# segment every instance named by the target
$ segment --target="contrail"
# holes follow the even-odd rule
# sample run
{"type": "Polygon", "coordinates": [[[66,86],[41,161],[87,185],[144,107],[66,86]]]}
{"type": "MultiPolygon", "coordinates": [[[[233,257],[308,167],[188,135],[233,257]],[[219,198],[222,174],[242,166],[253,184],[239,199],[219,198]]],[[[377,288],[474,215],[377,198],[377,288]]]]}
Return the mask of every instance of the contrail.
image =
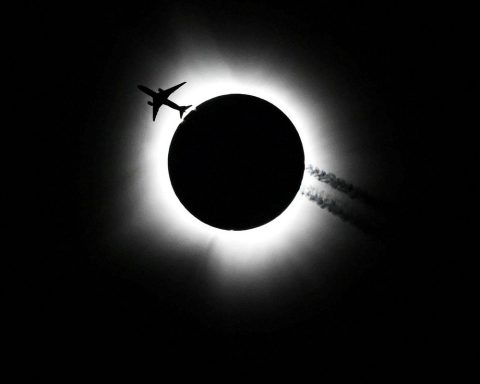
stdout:
{"type": "Polygon", "coordinates": [[[303,188],[300,192],[310,200],[316,203],[317,205],[343,220],[344,221],[349,223],[365,233],[371,235],[378,237],[383,237],[384,233],[384,229],[382,225],[378,223],[378,219],[374,217],[367,217],[356,212],[350,207],[345,207],[343,203],[339,200],[334,198],[325,191],[318,191],[313,188],[303,188]]]}
{"type": "Polygon", "coordinates": [[[323,182],[330,185],[332,188],[344,193],[352,199],[358,200],[376,209],[383,209],[382,204],[376,199],[366,192],[338,177],[332,173],[328,173],[325,171],[311,165],[306,166],[306,170],[311,176],[315,177],[318,181],[323,182]]]}

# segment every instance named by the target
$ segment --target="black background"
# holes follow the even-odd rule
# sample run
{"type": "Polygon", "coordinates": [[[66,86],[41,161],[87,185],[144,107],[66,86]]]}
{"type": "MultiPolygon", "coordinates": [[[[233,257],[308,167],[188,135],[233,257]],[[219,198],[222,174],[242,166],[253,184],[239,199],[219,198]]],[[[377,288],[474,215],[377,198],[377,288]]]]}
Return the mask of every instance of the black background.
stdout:
{"type": "Polygon", "coordinates": [[[186,371],[198,366],[213,371],[228,367],[234,370],[266,367],[277,373],[293,367],[314,371],[317,375],[388,378],[420,373],[424,377],[454,370],[463,358],[461,324],[463,300],[458,291],[463,272],[454,266],[462,245],[449,243],[457,226],[464,222],[465,211],[445,206],[451,199],[444,180],[448,174],[461,178],[449,158],[459,156],[455,147],[462,132],[459,124],[451,126],[445,114],[455,101],[452,73],[462,56],[463,41],[458,35],[459,16],[455,10],[423,6],[344,6],[295,4],[204,1],[198,4],[177,2],[177,7],[189,7],[211,23],[212,34],[227,33],[233,41],[251,36],[276,44],[299,47],[312,66],[325,61],[345,75],[344,81],[376,95],[371,101],[392,123],[395,148],[400,151],[405,181],[396,204],[395,237],[365,270],[351,278],[344,274],[328,297],[311,291],[287,309],[270,313],[239,310],[229,316],[209,306],[193,286],[189,286],[187,268],[172,269],[155,284],[162,288],[154,292],[109,264],[112,257],[96,246],[103,224],[97,213],[110,197],[116,183],[107,176],[114,165],[108,155],[109,143],[116,135],[102,124],[117,81],[129,71],[128,63],[117,59],[138,43],[128,36],[164,31],[183,21],[177,12],[174,20],[169,12],[173,4],[162,2],[85,6],[29,6],[14,14],[17,27],[12,32],[13,71],[18,93],[14,109],[24,155],[17,155],[19,198],[16,244],[8,259],[14,261],[5,278],[7,353],[27,370],[85,372],[113,362],[118,372],[139,362],[161,376],[166,368],[177,367],[186,371]]]}

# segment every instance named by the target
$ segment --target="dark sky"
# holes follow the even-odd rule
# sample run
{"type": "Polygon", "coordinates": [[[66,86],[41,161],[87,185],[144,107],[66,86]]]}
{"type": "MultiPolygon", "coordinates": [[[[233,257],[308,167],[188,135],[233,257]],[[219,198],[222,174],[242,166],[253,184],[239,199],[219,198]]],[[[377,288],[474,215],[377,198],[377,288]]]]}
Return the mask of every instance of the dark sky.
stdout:
{"type": "MultiPolygon", "coordinates": [[[[461,215],[447,219],[443,199],[448,157],[454,154],[444,147],[449,131],[439,113],[446,108],[445,90],[453,87],[449,75],[462,48],[451,34],[457,14],[446,9],[377,5],[345,7],[328,3],[315,5],[244,1],[156,2],[107,6],[42,6],[23,9],[20,30],[13,33],[18,44],[13,44],[15,70],[23,73],[19,78],[18,118],[26,128],[22,133],[29,155],[20,161],[28,183],[20,226],[23,236],[17,242],[22,266],[11,267],[15,277],[5,285],[8,324],[13,354],[44,367],[43,361],[67,362],[88,355],[93,359],[108,356],[128,361],[141,350],[160,365],[190,367],[194,365],[217,366],[306,366],[322,375],[365,377],[435,371],[455,336],[445,328],[461,305],[449,285],[460,276],[451,268],[457,247],[441,243],[451,225],[464,219],[461,215]],[[171,37],[178,25],[193,32],[207,28],[221,51],[228,52],[228,47],[270,49],[275,60],[275,47],[292,53],[288,60],[298,63],[298,72],[320,68],[339,98],[362,99],[359,115],[368,122],[361,125],[379,148],[383,143],[395,153],[395,165],[387,154],[384,162],[372,165],[387,172],[393,168],[402,181],[394,192],[390,231],[395,235],[373,251],[361,249],[349,258],[353,263],[337,271],[333,268],[326,285],[310,282],[286,297],[287,304],[261,310],[246,299],[227,310],[209,302],[202,288],[191,282],[192,268],[182,261],[160,274],[127,270],[115,261],[117,255],[102,246],[111,217],[103,213],[116,192],[116,156],[111,149],[118,137],[113,128],[123,114],[111,109],[123,97],[118,92],[128,80],[134,89],[138,79],[128,77],[150,57],[141,57],[154,40],[158,50],[175,51],[171,37]],[[445,168],[437,168],[440,158],[445,168]]],[[[134,245],[121,251],[123,257],[135,258],[140,250],[134,245]]],[[[382,192],[381,179],[373,188],[382,192]]]]}

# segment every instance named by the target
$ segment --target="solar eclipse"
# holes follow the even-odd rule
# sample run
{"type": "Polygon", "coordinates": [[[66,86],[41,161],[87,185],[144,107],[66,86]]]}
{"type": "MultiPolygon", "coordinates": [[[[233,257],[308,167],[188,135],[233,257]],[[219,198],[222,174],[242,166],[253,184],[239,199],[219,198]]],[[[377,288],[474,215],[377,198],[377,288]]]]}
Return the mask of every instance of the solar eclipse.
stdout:
{"type": "Polygon", "coordinates": [[[299,190],[304,171],[304,158],[303,149],[299,135],[290,120],[277,108],[266,101],[256,97],[247,95],[234,94],[215,97],[203,103],[187,116],[177,129],[169,149],[169,173],[174,191],[187,210],[203,222],[214,227],[227,230],[247,230],[263,225],[273,220],[287,208],[299,190]]]}
{"type": "Polygon", "coordinates": [[[444,253],[452,226],[446,211],[459,212],[448,205],[441,187],[450,161],[445,155],[463,126],[441,131],[447,75],[455,73],[447,62],[461,62],[448,45],[462,46],[450,32],[443,36],[436,27],[453,16],[437,17],[438,7],[423,10],[402,5],[284,4],[261,1],[181,1],[70,7],[41,3],[30,15],[24,11],[17,35],[25,36],[10,56],[20,59],[18,97],[12,98],[22,111],[17,129],[30,150],[17,152],[12,160],[28,155],[17,174],[24,181],[27,209],[18,214],[20,235],[16,243],[21,249],[5,258],[21,261],[18,277],[7,271],[6,297],[16,306],[4,310],[14,325],[9,331],[14,347],[33,351],[31,359],[46,367],[56,358],[45,352],[52,348],[69,360],[83,362],[74,354],[97,350],[103,359],[112,351],[126,356],[154,350],[152,367],[164,376],[162,367],[176,361],[182,370],[198,362],[208,368],[232,361],[234,367],[273,366],[315,369],[314,378],[331,366],[335,377],[350,371],[357,381],[384,366],[387,373],[403,371],[416,350],[419,365],[425,365],[425,355],[437,363],[436,348],[423,348],[430,339],[442,344],[445,327],[440,321],[451,297],[451,267],[441,272],[440,265],[450,266],[458,246],[444,253]],[[154,122],[146,94],[139,92],[137,85],[164,90],[186,81],[170,98],[177,110],[161,107],[154,122]],[[394,214],[376,222],[366,211],[395,207],[394,214]],[[443,134],[449,138],[447,145],[436,140],[443,134]],[[231,108],[228,99],[242,99],[231,108]],[[437,163],[442,172],[430,172],[437,163]]]}

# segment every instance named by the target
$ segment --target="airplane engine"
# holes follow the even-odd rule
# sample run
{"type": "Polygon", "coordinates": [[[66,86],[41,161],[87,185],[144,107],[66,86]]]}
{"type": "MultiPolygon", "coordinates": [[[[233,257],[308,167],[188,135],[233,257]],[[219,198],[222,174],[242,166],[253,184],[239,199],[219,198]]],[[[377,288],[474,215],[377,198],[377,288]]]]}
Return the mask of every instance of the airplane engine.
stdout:
{"type": "Polygon", "coordinates": [[[153,106],[153,103],[150,101],[148,101],[147,104],[151,106],[153,106]]]}

